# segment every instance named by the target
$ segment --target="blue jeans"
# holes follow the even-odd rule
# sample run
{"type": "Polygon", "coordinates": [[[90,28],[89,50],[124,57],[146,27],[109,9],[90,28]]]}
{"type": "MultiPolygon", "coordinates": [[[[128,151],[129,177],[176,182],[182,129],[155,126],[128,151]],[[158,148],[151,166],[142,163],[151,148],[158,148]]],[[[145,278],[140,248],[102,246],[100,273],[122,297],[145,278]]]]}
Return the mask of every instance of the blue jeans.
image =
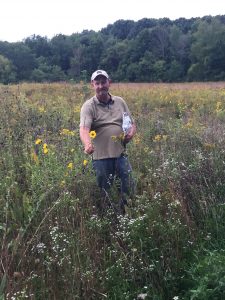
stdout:
{"type": "Polygon", "coordinates": [[[126,193],[128,195],[132,194],[134,189],[134,185],[132,175],[132,169],[128,159],[126,156],[123,155],[117,158],[110,158],[97,160],[93,160],[93,167],[95,171],[98,185],[101,189],[109,190],[113,183],[115,178],[119,178],[120,180],[120,185],[119,189],[122,194],[126,193]]]}

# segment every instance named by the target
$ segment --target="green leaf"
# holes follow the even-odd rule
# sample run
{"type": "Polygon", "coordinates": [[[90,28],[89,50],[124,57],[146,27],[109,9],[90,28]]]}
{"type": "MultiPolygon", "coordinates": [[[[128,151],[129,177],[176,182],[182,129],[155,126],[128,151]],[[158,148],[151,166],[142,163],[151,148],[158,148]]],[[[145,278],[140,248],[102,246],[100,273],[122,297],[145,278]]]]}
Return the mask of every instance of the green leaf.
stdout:
{"type": "Polygon", "coordinates": [[[6,284],[6,272],[3,276],[2,281],[1,279],[0,290],[0,300],[4,300],[4,291],[6,284]]]}

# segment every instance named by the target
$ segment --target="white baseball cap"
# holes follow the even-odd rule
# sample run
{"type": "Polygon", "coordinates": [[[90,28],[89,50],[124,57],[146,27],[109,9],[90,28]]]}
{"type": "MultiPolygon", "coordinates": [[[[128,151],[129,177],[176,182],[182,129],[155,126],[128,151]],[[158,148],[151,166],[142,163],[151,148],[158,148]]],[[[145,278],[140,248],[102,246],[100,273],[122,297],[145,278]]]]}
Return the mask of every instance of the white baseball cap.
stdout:
{"type": "Polygon", "coordinates": [[[109,76],[106,71],[102,70],[97,70],[92,74],[91,79],[92,82],[96,77],[100,75],[106,77],[108,80],[109,78],[109,76]]]}

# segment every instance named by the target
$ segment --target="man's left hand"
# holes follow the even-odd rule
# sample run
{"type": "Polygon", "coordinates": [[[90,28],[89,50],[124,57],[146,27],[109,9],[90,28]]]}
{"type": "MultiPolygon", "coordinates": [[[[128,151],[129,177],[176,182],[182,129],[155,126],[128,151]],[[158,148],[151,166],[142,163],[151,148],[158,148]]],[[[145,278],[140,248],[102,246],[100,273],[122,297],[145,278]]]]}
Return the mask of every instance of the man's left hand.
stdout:
{"type": "Polygon", "coordinates": [[[136,125],[134,124],[132,124],[132,126],[129,131],[125,136],[124,138],[124,142],[127,143],[132,139],[136,132],[136,125]]]}

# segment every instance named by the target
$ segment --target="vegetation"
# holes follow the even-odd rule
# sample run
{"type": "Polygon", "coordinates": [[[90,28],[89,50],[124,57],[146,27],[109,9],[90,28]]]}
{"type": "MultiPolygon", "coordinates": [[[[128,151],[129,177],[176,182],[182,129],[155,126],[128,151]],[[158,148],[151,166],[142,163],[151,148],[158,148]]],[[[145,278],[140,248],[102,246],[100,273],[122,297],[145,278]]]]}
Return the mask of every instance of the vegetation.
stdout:
{"type": "Polygon", "coordinates": [[[172,21],[166,18],[160,19],[142,19],[136,22],[129,20],[119,20],[98,32],[92,31],[85,31],[68,36],[60,34],[55,36],[51,39],[35,35],[28,37],[23,41],[15,43],[0,41],[0,82],[5,84],[25,81],[36,82],[54,82],[67,80],[78,82],[83,79],[88,81],[92,72],[98,68],[106,69],[115,81],[120,82],[173,82],[196,81],[220,81],[225,79],[225,16],[208,17],[187,19],[183,18],[172,21]]]}
{"type": "MultiPolygon", "coordinates": [[[[225,295],[225,206],[225,174],[224,170],[225,154],[225,90],[222,84],[114,84],[111,93],[120,95],[126,99],[137,123],[138,133],[127,149],[133,168],[136,185],[135,193],[129,201],[129,208],[125,217],[117,216],[112,209],[101,210],[99,206],[101,200],[92,170],[90,157],[85,156],[79,139],[79,111],[83,101],[91,95],[89,87],[82,83],[77,85],[64,83],[44,84],[23,84],[0,87],[1,118],[0,125],[0,236],[1,243],[0,256],[0,299],[41,299],[148,299],[155,300],[224,299],[225,295]]],[[[117,190],[112,189],[108,200],[116,204],[118,200],[117,190]]]]}

